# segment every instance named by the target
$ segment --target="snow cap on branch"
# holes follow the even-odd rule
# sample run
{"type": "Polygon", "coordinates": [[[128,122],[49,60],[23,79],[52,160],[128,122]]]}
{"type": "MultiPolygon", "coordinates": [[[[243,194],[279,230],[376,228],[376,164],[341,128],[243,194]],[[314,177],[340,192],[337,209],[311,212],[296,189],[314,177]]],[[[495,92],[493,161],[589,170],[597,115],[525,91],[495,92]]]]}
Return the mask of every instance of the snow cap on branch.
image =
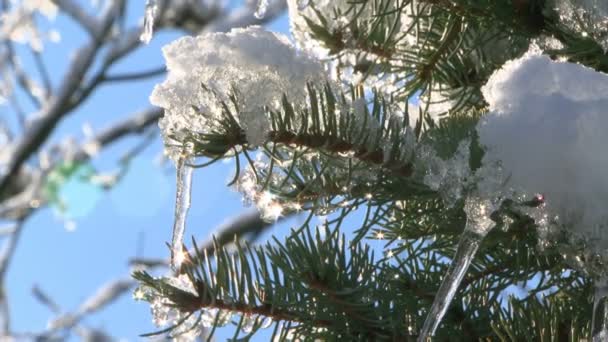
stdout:
{"type": "MultiPolygon", "coordinates": [[[[286,36],[266,31],[257,25],[243,29],[234,29],[228,33],[212,33],[194,37],[185,37],[171,43],[163,48],[168,70],[168,77],[163,83],[156,86],[150,98],[152,104],[165,109],[165,115],[160,124],[166,145],[181,145],[190,132],[202,133],[209,132],[213,127],[213,122],[205,117],[218,117],[221,112],[220,100],[230,104],[228,97],[234,90],[238,98],[238,120],[245,130],[249,143],[253,145],[263,144],[270,123],[264,113],[264,106],[274,110],[280,108],[282,95],[285,94],[290,102],[296,106],[305,102],[307,93],[306,88],[307,82],[322,84],[325,79],[323,66],[320,62],[306,54],[296,51],[286,36]]],[[[168,148],[169,155],[174,156],[182,149],[172,150],[168,148]]]]}
{"type": "MultiPolygon", "coordinates": [[[[608,145],[608,76],[577,64],[555,61],[534,51],[530,51],[521,58],[507,62],[502,68],[494,73],[482,90],[491,111],[480,122],[477,128],[481,143],[487,148],[484,163],[494,160],[499,160],[509,181],[507,185],[524,194],[544,194],[549,221],[556,219],[559,224],[569,228],[576,237],[597,245],[594,250],[604,253],[608,243],[608,233],[603,230],[607,227],[608,215],[605,206],[608,201],[608,155],[605,150],[608,145]]],[[[543,228],[549,228],[542,222],[536,222],[543,228]]]]}

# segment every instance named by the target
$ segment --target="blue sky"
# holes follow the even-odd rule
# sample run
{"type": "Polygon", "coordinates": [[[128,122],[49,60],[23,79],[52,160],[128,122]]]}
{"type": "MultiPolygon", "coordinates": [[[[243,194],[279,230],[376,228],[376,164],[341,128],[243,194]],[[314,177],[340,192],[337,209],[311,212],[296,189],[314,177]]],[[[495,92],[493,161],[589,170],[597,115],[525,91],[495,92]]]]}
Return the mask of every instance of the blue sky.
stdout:
{"type": "MultiPolygon", "coordinates": [[[[13,332],[42,331],[54,315],[33,298],[31,290],[35,283],[66,311],[74,310],[101,285],[116,278],[129,276],[128,259],[137,255],[152,258],[166,257],[168,253],[165,242],[170,240],[173,215],[174,191],[174,170],[170,163],[160,167],[157,161],[163,148],[159,138],[132,162],[124,179],[110,191],[102,191],[82,184],[64,189],[72,215],[77,215],[75,231],[67,231],[64,222],[52,208],[40,209],[27,223],[7,277],[7,287],[13,332]]],[[[135,111],[149,107],[148,97],[154,85],[164,77],[158,77],[150,80],[103,86],[73,114],[62,122],[50,141],[56,142],[68,134],[82,140],[82,125],[87,122],[95,129],[103,128],[135,111]]],[[[202,240],[208,237],[212,229],[226,219],[241,212],[243,208],[239,194],[223,186],[233,170],[230,164],[218,164],[213,167],[196,171],[194,175],[192,208],[188,220],[187,234],[202,240]]],[[[108,327],[108,331],[115,337],[138,341],[137,335],[154,330],[148,304],[134,302],[128,294],[101,312],[88,317],[83,323],[87,326],[99,328],[108,327]]],[[[68,17],[60,16],[50,25],[61,31],[62,39],[58,44],[48,43],[45,48],[45,59],[52,72],[53,84],[57,84],[75,47],[81,45],[86,36],[68,17]]],[[[160,47],[181,35],[173,31],[155,35],[150,45],[142,47],[126,60],[116,66],[113,71],[134,71],[157,67],[163,63],[160,47]]],[[[138,140],[133,138],[125,140],[105,150],[92,163],[99,172],[110,172],[118,169],[117,161],[127,149],[133,146],[138,140]]],[[[133,24],[143,13],[143,1],[130,1],[129,17],[133,24]]],[[[287,17],[283,16],[269,26],[272,30],[287,32],[287,17]]],[[[25,68],[32,68],[32,61],[24,60],[25,68]]],[[[8,115],[6,111],[0,107],[0,115],[8,115]]]]}

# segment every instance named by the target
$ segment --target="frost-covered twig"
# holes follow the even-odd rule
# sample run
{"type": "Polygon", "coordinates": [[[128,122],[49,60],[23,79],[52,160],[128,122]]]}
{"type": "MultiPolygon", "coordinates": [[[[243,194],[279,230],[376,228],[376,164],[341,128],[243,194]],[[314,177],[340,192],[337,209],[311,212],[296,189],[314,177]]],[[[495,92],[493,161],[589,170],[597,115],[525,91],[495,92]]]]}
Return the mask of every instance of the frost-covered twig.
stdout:
{"type": "Polygon", "coordinates": [[[36,285],[32,290],[34,297],[51,310],[55,314],[60,315],[58,318],[51,322],[51,327],[46,331],[31,339],[38,341],[43,341],[52,340],[54,334],[60,331],[71,329],[85,341],[97,341],[110,342],[115,340],[102,331],[85,327],[79,324],[86,314],[99,310],[113,302],[132,287],[132,281],[124,279],[120,279],[109,283],[98,290],[87,302],[86,300],[77,313],[61,315],[62,308],[36,285]],[[87,307],[95,310],[83,314],[82,309],[87,307]]]}
{"type": "Polygon", "coordinates": [[[11,260],[14,253],[22,231],[24,226],[24,220],[18,222],[15,228],[8,241],[5,242],[3,249],[0,255],[0,284],[3,284],[6,273],[11,260]]]}
{"type": "Polygon", "coordinates": [[[101,148],[106,146],[125,136],[133,134],[141,134],[149,127],[155,124],[162,115],[162,110],[158,108],[149,108],[113,125],[102,131],[97,135],[85,143],[74,156],[74,160],[84,161],[91,157],[83,147],[88,144],[94,144],[101,148]]]}
{"type": "Polygon", "coordinates": [[[269,22],[273,20],[287,9],[287,4],[285,0],[274,0],[269,3],[263,18],[257,18],[255,15],[255,8],[252,7],[246,4],[234,10],[223,20],[219,20],[215,21],[203,30],[206,32],[227,32],[236,27],[245,27],[251,25],[261,25],[269,22]]]}
{"type": "Polygon", "coordinates": [[[52,0],[61,10],[63,12],[67,14],[71,17],[87,31],[91,35],[95,35],[98,31],[98,23],[97,19],[89,15],[82,7],[72,0],[52,0]]]}
{"type": "Polygon", "coordinates": [[[75,312],[61,315],[50,323],[50,329],[44,335],[48,335],[60,330],[73,328],[87,315],[96,312],[115,301],[121,296],[129,291],[135,284],[135,282],[129,278],[125,278],[112,281],[104,285],[96,291],[93,295],[83,302],[75,312]]]}
{"type": "Polygon", "coordinates": [[[101,28],[96,36],[91,39],[91,41],[79,49],[60,86],[56,94],[45,103],[41,109],[40,118],[30,126],[18,142],[11,158],[7,164],[7,171],[2,175],[0,175],[0,194],[4,193],[12,180],[13,177],[27,159],[43,144],[59,122],[68,112],[65,110],[73,95],[80,85],[81,81],[96,57],[98,50],[102,46],[104,38],[108,34],[113,22],[113,18],[115,14],[114,7],[107,10],[103,18],[101,28]]]}

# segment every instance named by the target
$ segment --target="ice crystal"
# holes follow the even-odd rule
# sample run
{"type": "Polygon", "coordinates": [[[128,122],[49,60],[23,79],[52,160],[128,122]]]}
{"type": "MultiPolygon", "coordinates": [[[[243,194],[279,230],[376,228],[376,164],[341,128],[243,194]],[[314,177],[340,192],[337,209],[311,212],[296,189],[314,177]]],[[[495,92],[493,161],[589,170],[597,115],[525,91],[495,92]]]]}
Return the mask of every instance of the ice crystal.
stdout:
{"type": "Polygon", "coordinates": [[[191,204],[191,193],[193,169],[189,164],[192,160],[190,156],[193,152],[193,144],[187,141],[181,154],[178,158],[176,165],[177,173],[177,183],[174,221],[171,248],[171,264],[175,269],[179,268],[184,260],[183,247],[183,237],[185,232],[187,215],[191,204]]]}
{"type": "Polygon", "coordinates": [[[285,36],[269,32],[256,25],[245,29],[234,29],[228,33],[210,33],[195,37],[182,38],[164,47],[163,51],[168,69],[168,77],[163,83],[156,86],[151,96],[151,103],[165,109],[165,115],[160,124],[169,156],[174,159],[180,153],[172,145],[183,142],[185,138],[194,133],[199,134],[212,131],[218,125],[213,119],[220,118],[222,107],[219,101],[230,104],[228,96],[235,92],[239,100],[237,118],[245,130],[251,145],[261,144],[265,139],[269,126],[265,108],[276,110],[281,106],[281,97],[284,93],[288,100],[296,107],[305,103],[307,94],[306,86],[309,81],[318,84],[324,83],[325,78],[322,64],[305,53],[298,53],[285,36]]]}
{"type": "Polygon", "coordinates": [[[605,52],[608,52],[608,3],[604,0],[554,0],[547,3],[556,10],[561,22],[576,32],[579,32],[584,37],[590,36],[600,44],[605,52]]]}
{"type": "Polygon", "coordinates": [[[486,147],[486,158],[500,161],[508,180],[505,185],[530,198],[536,194],[544,195],[544,204],[538,212],[537,224],[548,230],[565,227],[574,235],[584,240],[592,251],[605,255],[608,242],[605,229],[608,219],[604,204],[608,201],[608,182],[605,176],[608,172],[608,159],[606,155],[608,120],[605,110],[608,106],[608,76],[580,65],[555,61],[532,50],[519,59],[507,62],[502,68],[494,73],[482,90],[491,111],[476,126],[481,142],[486,147]],[[560,222],[551,226],[550,222],[560,222]]]}
{"type": "Polygon", "coordinates": [[[256,9],[254,13],[254,16],[258,19],[263,19],[266,13],[268,6],[268,0],[257,0],[256,9]]]}
{"type": "Polygon", "coordinates": [[[460,143],[456,151],[452,157],[446,160],[442,159],[431,146],[423,144],[418,147],[417,156],[420,161],[420,166],[423,171],[423,182],[433,190],[438,191],[446,205],[451,206],[463,197],[465,188],[471,180],[471,170],[469,165],[470,151],[470,140],[466,139],[460,143]]]}
{"type": "Polygon", "coordinates": [[[201,319],[201,323],[203,327],[210,328],[215,325],[219,327],[223,327],[230,323],[231,319],[233,315],[232,312],[225,310],[221,310],[214,308],[209,309],[204,309],[202,313],[201,319]]]}
{"type": "Polygon", "coordinates": [[[148,44],[152,38],[154,29],[154,22],[158,8],[157,0],[147,0],[145,6],[144,23],[143,30],[141,34],[140,39],[143,43],[148,44]]]}
{"type": "Polygon", "coordinates": [[[300,48],[313,54],[323,59],[329,59],[331,45],[324,41],[320,41],[315,35],[307,20],[318,26],[324,26],[330,34],[338,36],[347,43],[339,55],[333,56],[334,62],[330,67],[332,70],[339,69],[339,73],[335,74],[335,78],[356,83],[364,82],[367,84],[389,92],[396,82],[394,75],[385,72],[377,65],[388,56],[381,56],[369,51],[364,51],[360,49],[348,26],[355,18],[362,27],[371,26],[382,16],[383,20],[395,20],[401,25],[396,30],[393,38],[397,45],[406,45],[412,41],[405,32],[409,32],[413,22],[411,16],[416,6],[400,6],[391,1],[377,2],[373,1],[355,2],[341,0],[337,1],[327,0],[309,1],[295,0],[288,0],[291,32],[300,48]],[[362,66],[371,65],[372,70],[364,75],[356,70],[355,66],[362,66]],[[320,19],[319,14],[325,18],[325,23],[320,19]]]}

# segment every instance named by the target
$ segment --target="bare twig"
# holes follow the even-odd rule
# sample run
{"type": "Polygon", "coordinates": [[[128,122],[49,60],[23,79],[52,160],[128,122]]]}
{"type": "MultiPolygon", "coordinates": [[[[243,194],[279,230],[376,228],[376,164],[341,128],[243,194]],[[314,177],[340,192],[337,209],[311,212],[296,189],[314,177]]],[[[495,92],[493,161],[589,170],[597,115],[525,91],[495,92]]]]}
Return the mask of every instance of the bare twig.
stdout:
{"type": "Polygon", "coordinates": [[[94,36],[98,31],[98,23],[96,18],[91,16],[79,5],[75,2],[71,0],[52,0],[63,12],[67,14],[71,17],[87,31],[90,35],[94,36]]]}
{"type": "MultiPolygon", "coordinates": [[[[213,230],[213,238],[209,239],[203,244],[199,246],[201,252],[206,250],[209,255],[213,255],[215,248],[214,238],[220,247],[236,241],[235,239],[239,240],[248,235],[250,241],[254,240],[267,229],[275,224],[264,221],[257,210],[249,210],[230,219],[213,230]]],[[[129,262],[132,266],[150,267],[165,267],[169,265],[169,260],[138,258],[132,258],[129,262]]],[[[195,254],[194,251],[190,253],[195,254]]]]}
{"type": "Polygon", "coordinates": [[[8,299],[6,295],[6,291],[3,285],[0,289],[0,339],[1,341],[1,336],[5,336],[9,335],[10,331],[10,312],[9,308],[8,299]]]}
{"type": "Polygon", "coordinates": [[[50,76],[48,70],[41,54],[41,53],[33,49],[30,49],[33,55],[36,66],[38,70],[44,86],[45,90],[45,99],[52,95],[52,85],[50,76]]]}
{"type": "Polygon", "coordinates": [[[7,242],[5,242],[3,249],[0,255],[0,284],[4,284],[4,280],[9,266],[15,251],[24,226],[24,221],[22,220],[17,223],[14,231],[7,242]]]}
{"type": "MultiPolygon", "coordinates": [[[[112,143],[121,138],[131,134],[139,134],[144,133],[145,129],[156,123],[162,115],[162,110],[159,108],[149,108],[125,120],[119,122],[104,130],[85,144],[89,144],[91,143],[98,144],[100,148],[104,147],[112,143]]],[[[90,156],[84,148],[82,148],[75,154],[74,159],[81,161],[87,160],[90,156]]]]}
{"type": "Polygon", "coordinates": [[[250,5],[246,4],[241,7],[230,12],[230,14],[222,20],[216,20],[210,25],[204,28],[204,32],[226,32],[235,27],[245,27],[251,25],[261,25],[269,22],[275,19],[281,14],[285,12],[287,5],[285,0],[271,0],[267,8],[265,16],[261,19],[254,17],[254,10],[250,5]]]}
{"type": "Polygon", "coordinates": [[[167,67],[164,66],[144,71],[128,73],[119,74],[115,75],[107,75],[102,79],[106,82],[114,82],[133,81],[147,78],[161,75],[166,72],[166,68],[167,67]]]}
{"type": "MultiPolygon", "coordinates": [[[[40,101],[34,92],[35,90],[35,86],[32,80],[27,74],[21,67],[20,63],[17,59],[13,45],[10,41],[4,41],[7,54],[7,59],[10,64],[16,80],[20,87],[30,100],[35,106],[40,107],[41,105],[40,101]]],[[[19,121],[25,122],[25,118],[23,116],[19,121]]]]}
{"type": "Polygon", "coordinates": [[[34,297],[35,298],[42,304],[51,310],[52,313],[58,314],[62,311],[59,305],[47,294],[37,285],[34,285],[32,289],[32,293],[34,297]]]}
{"type": "Polygon", "coordinates": [[[131,289],[136,283],[134,280],[125,278],[112,281],[104,285],[100,288],[79,307],[75,312],[71,313],[63,314],[50,322],[50,329],[43,335],[51,335],[55,332],[61,330],[73,328],[87,315],[96,312],[117,300],[119,298],[131,289]]]}
{"type": "Polygon", "coordinates": [[[11,158],[7,164],[7,172],[0,176],[0,194],[4,193],[11,182],[13,177],[23,164],[46,140],[60,120],[67,114],[66,107],[74,93],[78,88],[82,79],[94,60],[98,50],[102,44],[104,38],[108,33],[112,25],[114,13],[113,9],[109,9],[103,19],[101,29],[98,35],[92,38],[90,42],[78,50],[76,56],[62,82],[57,92],[43,107],[40,114],[40,119],[32,124],[18,142],[11,158]]]}

